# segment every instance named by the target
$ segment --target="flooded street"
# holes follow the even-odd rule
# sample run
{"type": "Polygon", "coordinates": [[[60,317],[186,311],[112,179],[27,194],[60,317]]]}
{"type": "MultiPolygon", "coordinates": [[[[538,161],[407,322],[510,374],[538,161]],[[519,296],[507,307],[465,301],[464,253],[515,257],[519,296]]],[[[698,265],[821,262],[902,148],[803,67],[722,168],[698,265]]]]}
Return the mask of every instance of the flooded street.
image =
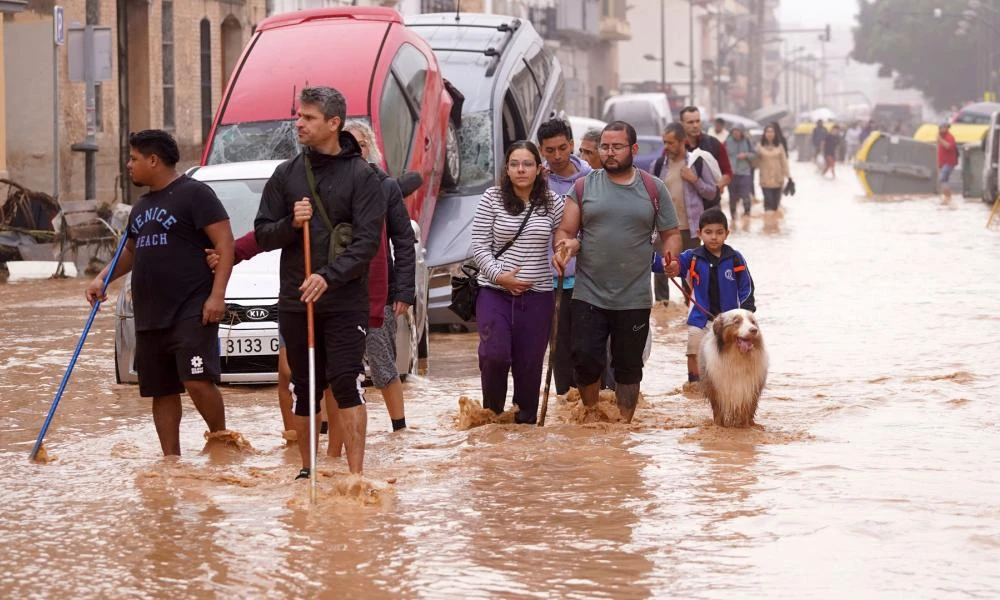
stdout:
{"type": "Polygon", "coordinates": [[[745,254],[755,280],[758,314],[772,366],[757,418],[760,429],[729,430],[713,427],[707,400],[683,395],[685,318],[679,305],[655,309],[654,349],[642,383],[644,398],[632,425],[570,423],[570,406],[552,399],[546,428],[493,424],[462,431],[457,426],[459,396],[480,399],[475,334],[433,336],[430,374],[405,384],[408,431],[393,435],[381,397],[370,389],[366,491],[349,488],[346,461],[321,458],[320,503],[310,508],[305,481],[291,481],[299,469],[297,454],[284,446],[274,387],[224,387],[228,426],[246,436],[255,449],[202,452],[204,424],[186,399],[181,460],[162,459],[146,400],[139,400],[137,387],[114,385],[112,301],[98,317],[46,439],[48,465],[26,460],[87,316],[83,279],[0,285],[0,507],[0,597],[524,597],[613,598],[996,597],[1000,592],[1000,385],[999,234],[984,228],[989,209],[976,198],[865,200],[851,170],[841,166],[838,181],[819,180],[810,164],[792,164],[799,195],[782,200],[786,212],[776,231],[765,231],[761,217],[737,225],[728,243],[745,254]]]}

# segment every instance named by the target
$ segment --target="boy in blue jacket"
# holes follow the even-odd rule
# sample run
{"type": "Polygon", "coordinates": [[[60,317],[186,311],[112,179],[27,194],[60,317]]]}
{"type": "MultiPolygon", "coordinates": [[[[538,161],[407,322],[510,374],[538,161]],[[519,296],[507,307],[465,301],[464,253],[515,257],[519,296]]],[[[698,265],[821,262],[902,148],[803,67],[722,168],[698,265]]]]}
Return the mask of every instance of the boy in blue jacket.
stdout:
{"type": "MultiPolygon", "coordinates": [[[[727,217],[719,208],[705,210],[700,217],[698,236],[703,243],[700,247],[682,252],[678,258],[681,274],[689,283],[694,298],[687,321],[688,327],[687,362],[688,362],[688,382],[699,382],[697,355],[702,341],[708,330],[708,323],[721,313],[738,308],[755,311],[754,286],[744,256],[725,243],[729,233],[727,217]]],[[[662,264],[654,264],[654,271],[662,270],[662,264]]]]}

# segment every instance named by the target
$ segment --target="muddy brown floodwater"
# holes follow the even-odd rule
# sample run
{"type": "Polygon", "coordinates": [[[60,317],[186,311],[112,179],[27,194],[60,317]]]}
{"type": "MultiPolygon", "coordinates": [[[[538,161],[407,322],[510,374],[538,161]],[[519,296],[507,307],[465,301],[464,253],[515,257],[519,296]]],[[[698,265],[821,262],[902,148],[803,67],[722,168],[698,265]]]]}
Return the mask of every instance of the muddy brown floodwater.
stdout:
{"type": "Polygon", "coordinates": [[[0,537],[0,597],[333,597],[800,598],[889,597],[900,598],[1000,598],[1000,311],[1000,234],[984,229],[988,208],[977,200],[863,199],[849,171],[836,182],[818,180],[807,166],[796,165],[799,194],[790,200],[776,231],[765,231],[760,217],[737,225],[730,242],[748,256],[772,367],[754,430],[722,430],[712,426],[706,401],[684,395],[683,316],[677,305],[655,310],[655,345],[643,383],[644,400],[632,425],[574,423],[572,403],[552,400],[545,429],[500,423],[459,429],[458,397],[479,398],[475,335],[434,335],[430,375],[406,383],[408,431],[393,435],[382,401],[371,392],[367,480],[350,479],[344,461],[321,458],[319,502],[310,508],[304,482],[293,482],[298,458],[283,442],[274,388],[225,387],[229,426],[253,446],[217,445],[205,452],[204,425],[186,400],[180,460],[161,459],[149,411],[134,387],[113,385],[113,319],[108,309],[99,317],[46,440],[53,462],[33,465],[26,459],[86,317],[82,279],[0,285],[0,537]]]}

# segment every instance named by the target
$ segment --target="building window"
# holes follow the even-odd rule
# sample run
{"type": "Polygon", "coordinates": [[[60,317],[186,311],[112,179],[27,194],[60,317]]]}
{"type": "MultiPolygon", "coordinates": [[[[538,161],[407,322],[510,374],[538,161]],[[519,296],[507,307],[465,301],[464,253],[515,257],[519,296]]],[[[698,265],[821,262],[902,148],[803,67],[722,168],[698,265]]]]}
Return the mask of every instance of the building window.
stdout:
{"type": "Polygon", "coordinates": [[[163,128],[169,131],[175,130],[175,104],[174,73],[173,0],[162,0],[162,20],[161,24],[162,44],[162,65],[163,79],[162,83],[163,97],[163,128]]]}
{"type": "Polygon", "coordinates": [[[95,100],[95,128],[97,132],[104,132],[103,121],[104,112],[103,107],[103,89],[102,82],[95,82],[94,94],[95,100]]]}
{"type": "Polygon", "coordinates": [[[450,12],[455,12],[457,9],[456,0],[421,0],[420,9],[423,14],[429,13],[450,12]]]}
{"type": "Polygon", "coordinates": [[[213,117],[212,94],[211,67],[211,26],[208,18],[203,18],[200,23],[200,50],[201,82],[201,119],[202,141],[207,140],[212,124],[213,117]]]}
{"type": "Polygon", "coordinates": [[[232,75],[235,69],[243,48],[242,26],[238,19],[232,15],[228,15],[221,25],[221,43],[222,93],[224,93],[227,82],[232,75]]]}

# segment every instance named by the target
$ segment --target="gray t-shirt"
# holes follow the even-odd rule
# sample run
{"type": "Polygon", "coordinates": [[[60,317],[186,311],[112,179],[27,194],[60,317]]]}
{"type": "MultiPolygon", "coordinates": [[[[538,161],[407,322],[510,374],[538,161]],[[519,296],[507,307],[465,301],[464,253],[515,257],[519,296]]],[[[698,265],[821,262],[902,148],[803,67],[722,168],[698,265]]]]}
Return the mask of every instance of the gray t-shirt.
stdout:
{"type": "MultiPolygon", "coordinates": [[[[598,307],[611,310],[648,309],[652,307],[651,279],[650,275],[653,251],[654,211],[652,202],[640,175],[636,169],[631,185],[620,185],[610,180],[604,170],[596,170],[585,177],[581,229],[581,248],[577,258],[577,272],[573,297],[598,307]]],[[[659,210],[655,218],[655,230],[660,231],[676,228],[679,222],[670,195],[662,181],[653,177],[659,193],[659,210]]],[[[567,197],[579,205],[574,188],[567,197]]]]}

